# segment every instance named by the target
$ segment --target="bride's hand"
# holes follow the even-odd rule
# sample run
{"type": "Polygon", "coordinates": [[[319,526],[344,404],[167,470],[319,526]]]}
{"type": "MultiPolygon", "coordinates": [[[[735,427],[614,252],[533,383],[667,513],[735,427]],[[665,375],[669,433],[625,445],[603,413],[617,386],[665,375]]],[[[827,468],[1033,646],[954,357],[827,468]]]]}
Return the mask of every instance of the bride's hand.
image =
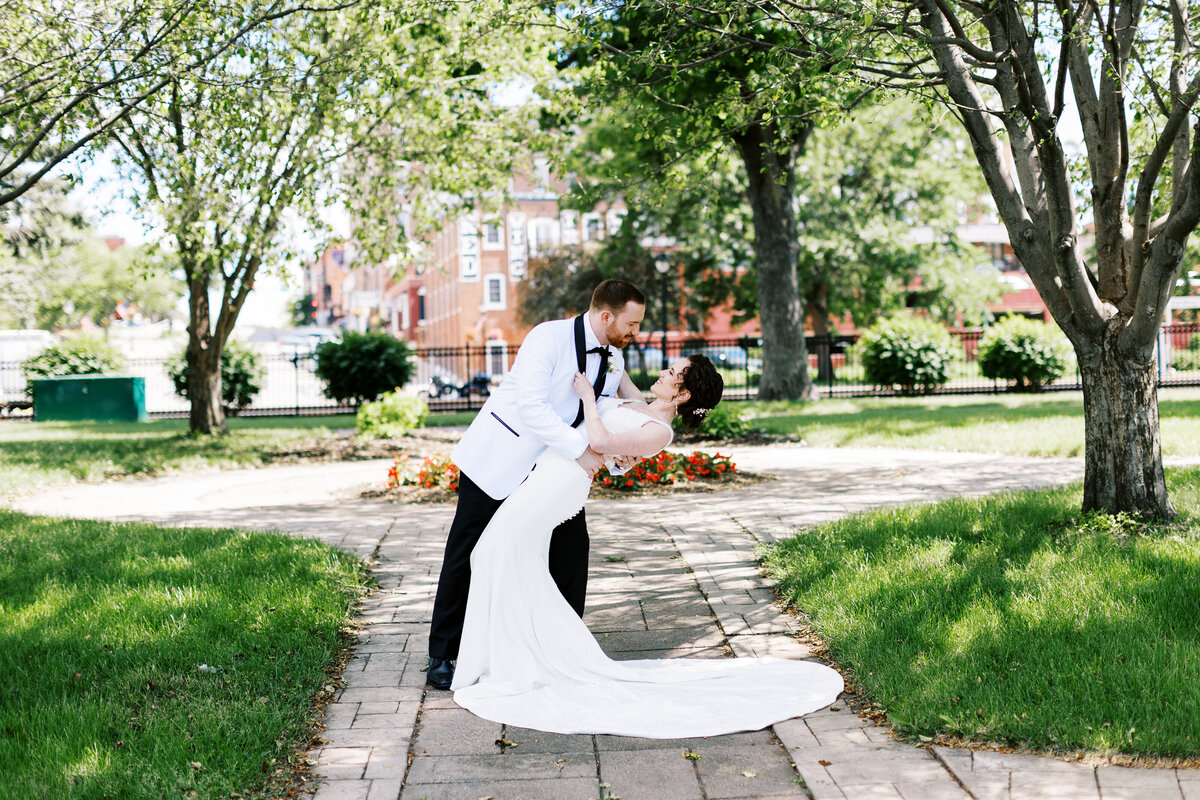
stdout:
{"type": "Polygon", "coordinates": [[[594,401],[595,397],[594,390],[584,374],[577,372],[574,380],[573,387],[575,392],[581,399],[594,401]]]}
{"type": "Polygon", "coordinates": [[[613,457],[613,459],[615,466],[622,470],[628,470],[633,468],[641,459],[641,457],[632,455],[618,455],[613,457]]]}

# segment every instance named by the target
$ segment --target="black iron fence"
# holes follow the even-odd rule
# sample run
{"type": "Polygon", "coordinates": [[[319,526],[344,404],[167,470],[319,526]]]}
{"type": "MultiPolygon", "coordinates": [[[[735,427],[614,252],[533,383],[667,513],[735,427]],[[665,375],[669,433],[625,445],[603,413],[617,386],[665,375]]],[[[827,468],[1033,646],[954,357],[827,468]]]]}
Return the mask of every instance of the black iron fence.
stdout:
{"type": "MultiPolygon", "coordinates": [[[[490,345],[479,347],[426,348],[415,350],[414,371],[408,386],[427,398],[432,411],[477,410],[513,363],[516,346],[490,345]]],[[[650,385],[661,368],[684,355],[699,352],[711,358],[724,375],[726,400],[755,399],[763,369],[763,349],[760,337],[722,339],[700,338],[668,340],[665,355],[660,340],[631,344],[624,352],[628,372],[643,389],[650,385]]],[[[244,415],[288,414],[295,415],[342,413],[354,410],[326,397],[311,353],[260,356],[265,372],[262,389],[244,415]]],[[[896,394],[895,388],[870,385],[866,380],[853,335],[808,336],[807,341],[809,372],[825,396],[886,396],[896,394]]],[[[1200,324],[1165,325],[1158,338],[1158,386],[1200,386],[1200,324]]],[[[1008,390],[1007,383],[984,378],[976,358],[983,330],[967,329],[951,332],[959,348],[948,381],[933,393],[996,393],[1008,390]]],[[[128,361],[125,374],[145,378],[147,413],[157,417],[187,416],[188,404],[175,394],[165,359],[136,359],[128,361]]],[[[19,363],[0,363],[0,409],[7,418],[28,418],[26,382],[19,363]]],[[[1081,389],[1078,372],[1074,368],[1045,388],[1050,391],[1081,389]]]]}

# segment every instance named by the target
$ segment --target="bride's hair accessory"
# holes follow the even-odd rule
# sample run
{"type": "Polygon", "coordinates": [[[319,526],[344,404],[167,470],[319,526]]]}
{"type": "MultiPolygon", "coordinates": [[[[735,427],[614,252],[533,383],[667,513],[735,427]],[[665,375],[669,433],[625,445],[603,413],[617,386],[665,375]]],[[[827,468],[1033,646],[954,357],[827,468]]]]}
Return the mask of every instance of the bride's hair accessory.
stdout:
{"type": "Polygon", "coordinates": [[[723,391],[723,378],[709,359],[701,354],[688,355],[688,364],[683,370],[678,394],[686,394],[686,399],[677,403],[678,419],[686,430],[695,430],[703,422],[707,414],[720,402],[723,391]]]}

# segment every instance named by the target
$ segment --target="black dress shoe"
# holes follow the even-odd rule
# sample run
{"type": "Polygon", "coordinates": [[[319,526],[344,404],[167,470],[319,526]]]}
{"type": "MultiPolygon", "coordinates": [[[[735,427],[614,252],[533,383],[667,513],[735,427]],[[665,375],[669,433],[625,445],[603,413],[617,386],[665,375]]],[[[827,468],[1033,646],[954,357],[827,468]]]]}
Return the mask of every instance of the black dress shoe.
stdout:
{"type": "Polygon", "coordinates": [[[429,657],[426,684],[438,690],[448,690],[452,683],[454,675],[454,661],[450,659],[429,657]]]}

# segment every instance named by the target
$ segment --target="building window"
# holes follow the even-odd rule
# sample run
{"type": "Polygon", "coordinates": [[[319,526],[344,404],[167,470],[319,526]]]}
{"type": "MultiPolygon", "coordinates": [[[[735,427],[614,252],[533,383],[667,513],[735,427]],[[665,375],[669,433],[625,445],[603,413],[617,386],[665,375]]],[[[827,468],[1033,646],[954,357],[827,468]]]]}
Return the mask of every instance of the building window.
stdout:
{"type": "Polygon", "coordinates": [[[596,213],[585,213],[583,216],[583,241],[591,241],[600,238],[602,234],[602,219],[600,214],[596,213]]]}
{"type": "Polygon", "coordinates": [[[503,250],[505,246],[503,223],[497,219],[484,224],[483,239],[484,250],[503,250]]]}
{"type": "Polygon", "coordinates": [[[562,244],[567,245],[576,245],[580,243],[579,222],[579,215],[577,211],[565,210],[560,213],[561,239],[562,244]]]}
{"type": "Polygon", "coordinates": [[[485,289],[483,306],[485,310],[498,310],[506,308],[505,283],[505,276],[497,273],[487,274],[485,281],[485,289]]]}
{"type": "Polygon", "coordinates": [[[424,287],[419,288],[417,293],[418,307],[418,325],[424,325],[426,322],[426,291],[424,287]]]}
{"type": "Polygon", "coordinates": [[[557,218],[535,218],[529,222],[529,246],[531,254],[542,254],[554,248],[558,244],[560,235],[559,222],[557,218]]]}
{"type": "Polygon", "coordinates": [[[490,376],[497,377],[501,377],[506,374],[508,366],[508,350],[507,343],[502,340],[489,340],[486,344],[487,356],[486,360],[487,364],[487,371],[490,376]]]}
{"type": "Polygon", "coordinates": [[[535,159],[535,182],[540,189],[547,190],[550,188],[550,170],[548,158],[539,157],[535,159]]]}
{"type": "Polygon", "coordinates": [[[607,229],[608,235],[615,235],[619,230],[626,214],[625,210],[611,209],[606,213],[607,229]]]}

